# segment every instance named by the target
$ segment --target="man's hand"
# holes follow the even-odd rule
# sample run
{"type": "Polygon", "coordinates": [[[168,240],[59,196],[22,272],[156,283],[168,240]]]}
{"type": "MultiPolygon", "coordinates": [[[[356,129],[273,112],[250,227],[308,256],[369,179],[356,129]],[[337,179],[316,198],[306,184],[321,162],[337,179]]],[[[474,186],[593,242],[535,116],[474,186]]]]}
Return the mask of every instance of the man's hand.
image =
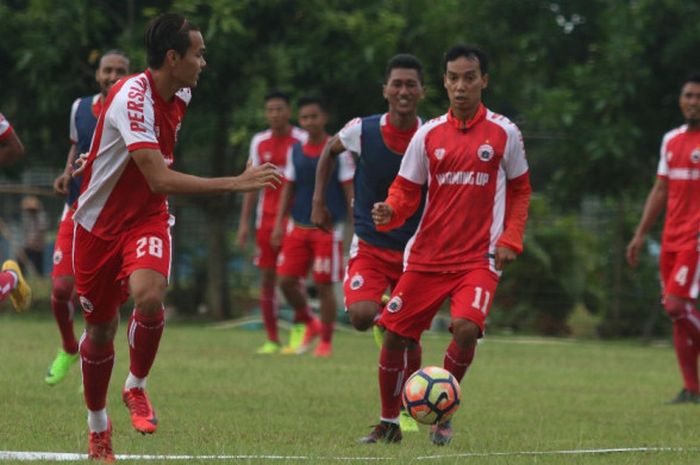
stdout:
{"type": "Polygon", "coordinates": [[[238,247],[244,247],[247,241],[248,236],[249,232],[249,227],[247,223],[240,223],[236,236],[235,242],[238,247]]]}
{"type": "Polygon", "coordinates": [[[513,262],[517,257],[517,253],[513,250],[507,247],[497,246],[495,254],[495,268],[500,271],[503,267],[509,263],[513,262]]]}
{"type": "Polygon", "coordinates": [[[312,203],[311,221],[314,225],[327,232],[331,231],[333,226],[330,212],[325,204],[325,203],[314,201],[312,203]]]}
{"type": "Polygon", "coordinates": [[[372,211],[372,217],[374,222],[376,226],[380,226],[389,223],[393,215],[393,209],[388,203],[384,202],[378,202],[374,204],[372,211]]]}
{"type": "Polygon", "coordinates": [[[78,167],[72,172],[72,177],[78,177],[82,175],[86,167],[86,162],[89,155],[88,151],[79,155],[75,161],[75,165],[78,167]]]}
{"type": "Polygon", "coordinates": [[[66,172],[65,172],[60,175],[54,180],[53,185],[54,193],[58,195],[65,196],[68,194],[69,186],[71,178],[71,174],[66,172]]]}
{"type": "Polygon", "coordinates": [[[640,250],[644,247],[644,237],[635,235],[632,239],[627,246],[626,251],[626,256],[628,264],[632,267],[636,267],[638,263],[638,258],[640,250]]]}
{"type": "Polygon", "coordinates": [[[275,189],[282,183],[282,176],[277,166],[271,163],[266,163],[255,167],[248,165],[243,173],[235,178],[236,180],[234,191],[241,192],[248,192],[257,190],[268,187],[275,189]]]}

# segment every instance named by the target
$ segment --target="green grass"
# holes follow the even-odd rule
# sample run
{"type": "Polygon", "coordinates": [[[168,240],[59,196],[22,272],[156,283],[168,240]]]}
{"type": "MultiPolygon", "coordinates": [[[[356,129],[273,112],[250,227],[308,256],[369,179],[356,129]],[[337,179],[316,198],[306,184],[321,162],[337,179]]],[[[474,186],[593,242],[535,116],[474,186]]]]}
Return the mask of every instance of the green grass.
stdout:
{"type": "MultiPolygon", "coordinates": [[[[378,420],[379,404],[376,376],[377,350],[370,335],[343,331],[336,335],[334,357],[322,361],[309,356],[252,356],[263,339],[263,332],[198,325],[168,324],[148,387],[160,420],[160,430],[150,437],[133,432],[119,394],[129,364],[124,325],[120,329],[116,344],[117,358],[107,406],[115,428],[113,440],[116,454],[258,455],[305,456],[301,459],[249,458],[234,463],[268,464],[384,463],[469,464],[699,464],[697,429],[700,406],[669,406],[662,404],[680,388],[680,379],[671,347],[644,347],[630,343],[583,342],[515,337],[489,337],[479,346],[476,361],[462,383],[463,405],[454,420],[455,436],[451,445],[440,449],[429,443],[426,430],[406,435],[401,445],[362,446],[355,443],[378,420]],[[687,449],[683,451],[566,455],[518,455],[458,457],[466,453],[522,452],[635,447],[667,447],[687,449]],[[372,457],[383,460],[338,460],[333,457],[372,457]]],[[[5,312],[0,318],[0,450],[84,453],[87,449],[86,414],[80,393],[77,366],[62,384],[52,388],[43,384],[44,372],[57,348],[58,334],[52,321],[36,314],[21,315],[5,312]]],[[[424,340],[424,365],[440,365],[449,336],[428,334],[424,340]]],[[[225,463],[201,460],[195,463],[225,463]]]]}

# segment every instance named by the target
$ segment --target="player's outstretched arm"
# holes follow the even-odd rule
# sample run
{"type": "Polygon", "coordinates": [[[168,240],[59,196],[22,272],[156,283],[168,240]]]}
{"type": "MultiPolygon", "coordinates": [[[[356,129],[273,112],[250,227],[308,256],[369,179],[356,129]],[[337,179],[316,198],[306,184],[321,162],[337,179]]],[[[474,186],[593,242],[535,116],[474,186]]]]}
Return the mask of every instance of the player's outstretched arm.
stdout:
{"type": "Polygon", "coordinates": [[[311,220],[313,224],[326,231],[331,231],[333,226],[331,216],[326,204],[326,189],[338,155],[346,150],[338,135],[334,135],[327,143],[324,147],[320,156],[317,167],[314,192],[312,202],[311,220]]]}
{"type": "Polygon", "coordinates": [[[77,152],[75,144],[71,144],[67,157],[66,164],[62,173],[54,180],[53,185],[54,193],[58,195],[66,196],[68,193],[69,186],[72,175],[72,167],[76,157],[76,152],[77,152]]]}
{"type": "Polygon", "coordinates": [[[210,178],[199,177],[171,170],[166,166],[163,156],[159,151],[150,149],[139,149],[130,154],[154,193],[167,194],[208,194],[230,192],[251,192],[265,187],[276,188],[281,182],[281,175],[275,165],[268,163],[259,166],[249,167],[239,176],[210,178]]]}
{"type": "Polygon", "coordinates": [[[633,267],[638,264],[639,251],[643,248],[645,236],[665,207],[668,193],[668,183],[665,178],[657,177],[656,181],[649,194],[646,200],[642,216],[634,235],[626,248],[626,256],[628,264],[633,267]]]}
{"type": "Polygon", "coordinates": [[[24,147],[14,130],[10,130],[10,133],[0,141],[0,166],[12,163],[18,160],[24,153],[24,147]]]}

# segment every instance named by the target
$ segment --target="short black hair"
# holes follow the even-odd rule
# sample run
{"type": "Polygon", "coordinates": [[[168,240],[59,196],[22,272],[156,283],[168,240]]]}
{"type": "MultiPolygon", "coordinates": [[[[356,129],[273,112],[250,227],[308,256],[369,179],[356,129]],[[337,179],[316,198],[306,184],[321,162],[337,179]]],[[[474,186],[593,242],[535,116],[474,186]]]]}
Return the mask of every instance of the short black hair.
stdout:
{"type": "Polygon", "coordinates": [[[106,51],[100,56],[100,60],[105,57],[107,56],[114,55],[120,56],[125,59],[125,60],[130,61],[130,59],[127,54],[123,51],[115,48],[116,49],[110,49],[106,51]]]}
{"type": "Polygon", "coordinates": [[[393,56],[387,63],[385,70],[385,82],[387,82],[393,69],[412,69],[416,70],[420,83],[423,84],[423,66],[419,59],[413,55],[405,53],[401,53],[393,56]]]}
{"type": "Polygon", "coordinates": [[[443,73],[447,73],[447,63],[456,60],[457,58],[464,57],[468,59],[477,59],[479,63],[480,71],[482,75],[488,74],[489,60],[487,54],[477,46],[471,45],[458,44],[450,49],[444,54],[442,66],[443,68],[443,73]]]}
{"type": "Polygon", "coordinates": [[[290,95],[280,90],[272,90],[264,96],[264,102],[266,103],[270,100],[275,99],[279,99],[283,100],[289,107],[290,101],[290,95]]]}
{"type": "Polygon", "coordinates": [[[300,109],[306,106],[315,104],[318,105],[321,110],[325,112],[326,110],[325,105],[323,101],[320,97],[316,96],[301,96],[297,101],[297,108],[300,109]]]}
{"type": "Polygon", "coordinates": [[[681,87],[682,89],[686,84],[691,83],[696,83],[700,84],[700,71],[691,71],[685,78],[682,82],[681,87]]]}
{"type": "Polygon", "coordinates": [[[154,69],[158,69],[163,66],[166,54],[168,50],[174,50],[183,58],[191,44],[189,36],[189,31],[198,31],[199,29],[187,20],[183,15],[176,13],[164,13],[151,20],[145,32],[145,41],[148,66],[154,69]]]}

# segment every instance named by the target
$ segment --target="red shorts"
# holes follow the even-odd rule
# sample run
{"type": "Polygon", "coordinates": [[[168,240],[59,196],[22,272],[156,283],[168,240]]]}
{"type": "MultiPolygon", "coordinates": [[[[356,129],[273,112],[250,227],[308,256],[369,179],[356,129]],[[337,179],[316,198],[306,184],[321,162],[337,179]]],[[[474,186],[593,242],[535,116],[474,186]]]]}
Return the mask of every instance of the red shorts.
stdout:
{"type": "Polygon", "coordinates": [[[339,282],[343,267],[342,252],[343,248],[342,237],[342,229],[337,229],[330,233],[317,228],[304,228],[295,225],[290,221],[277,262],[277,274],[283,276],[290,276],[302,278],[306,277],[311,268],[313,272],[312,277],[315,283],[323,284],[339,282]]]}
{"type": "Polygon", "coordinates": [[[119,306],[127,300],[129,295],[128,278],[137,269],[150,269],[162,274],[168,281],[171,262],[171,242],[169,225],[158,222],[136,227],[114,240],[107,241],[99,238],[88,232],[79,225],[75,227],[75,243],[79,244],[74,254],[75,285],[84,314],[87,323],[96,324],[109,321],[116,316],[119,306]]]}
{"type": "Polygon", "coordinates": [[[365,301],[372,301],[380,304],[382,296],[387,289],[395,286],[403,270],[403,252],[374,246],[362,241],[355,236],[351,246],[350,257],[344,280],[345,309],[356,302],[365,301]]]}
{"type": "Polygon", "coordinates": [[[663,292],[664,297],[670,295],[694,301],[698,299],[698,292],[700,288],[700,252],[696,249],[692,249],[676,252],[667,252],[662,250],[660,258],[660,270],[663,292]]]}
{"type": "Polygon", "coordinates": [[[379,324],[398,335],[418,341],[423,331],[429,329],[433,318],[446,298],[450,298],[450,311],[452,320],[459,318],[471,321],[478,325],[483,334],[485,324],[485,320],[490,310],[499,279],[497,275],[488,269],[475,269],[467,271],[452,273],[443,273],[408,271],[403,273],[392,294],[392,298],[386,306],[380,317],[379,324]]]}
{"type": "Polygon", "coordinates": [[[268,268],[275,269],[276,267],[278,256],[280,248],[273,247],[270,243],[270,239],[273,228],[271,227],[263,227],[256,229],[256,251],[253,261],[254,265],[260,268],[268,268]]]}
{"type": "Polygon", "coordinates": [[[66,207],[59,225],[54,246],[53,261],[53,268],[51,276],[54,278],[69,276],[73,276],[72,259],[73,237],[74,230],[73,211],[66,207]]]}

